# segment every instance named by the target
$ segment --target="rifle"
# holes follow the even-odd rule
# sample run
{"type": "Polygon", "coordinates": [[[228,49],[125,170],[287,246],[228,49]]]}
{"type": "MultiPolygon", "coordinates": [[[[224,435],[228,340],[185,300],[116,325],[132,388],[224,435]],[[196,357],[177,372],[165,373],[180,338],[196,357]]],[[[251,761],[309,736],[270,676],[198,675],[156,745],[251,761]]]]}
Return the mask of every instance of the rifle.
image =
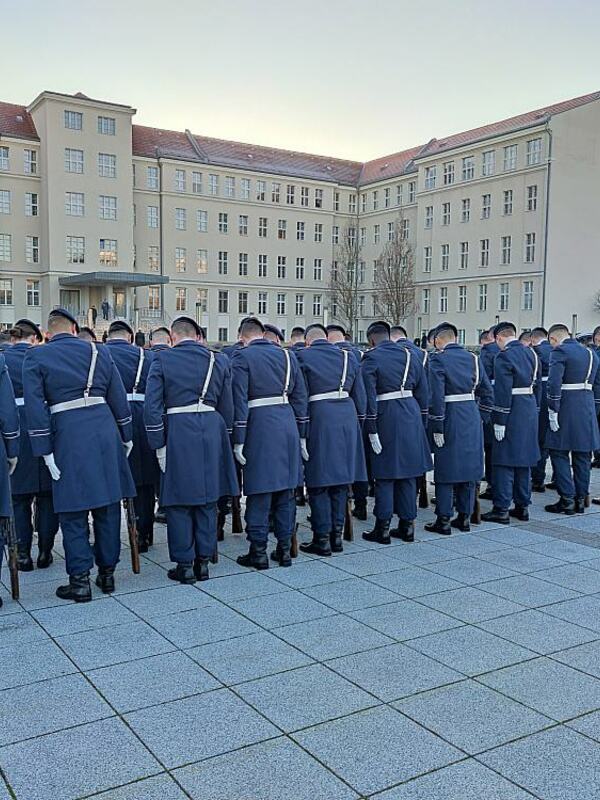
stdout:
{"type": "Polygon", "coordinates": [[[470,519],[470,523],[477,525],[481,524],[481,509],[479,496],[480,492],[480,481],[475,486],[475,490],[474,503],[473,510],[470,519]]]}
{"type": "Polygon", "coordinates": [[[132,570],[134,574],[140,574],[140,560],[138,542],[138,537],[136,515],[133,498],[126,498],[123,502],[125,507],[129,540],[131,551],[131,556],[132,570]]]}
{"type": "Polygon", "coordinates": [[[232,534],[243,534],[243,527],[241,515],[241,509],[240,496],[233,496],[232,499],[232,534]]]}
{"type": "Polygon", "coordinates": [[[292,558],[297,558],[298,554],[298,543],[297,534],[299,523],[296,523],[294,530],[292,534],[290,550],[290,554],[292,558]]]}
{"type": "Polygon", "coordinates": [[[11,595],[14,600],[18,600],[20,595],[19,586],[19,580],[17,559],[18,555],[17,538],[14,523],[14,516],[2,518],[0,525],[6,542],[8,554],[7,559],[10,577],[11,589],[11,595]]]}
{"type": "Polygon", "coordinates": [[[344,541],[353,541],[354,537],[353,530],[353,520],[352,515],[351,500],[349,496],[347,499],[346,506],[344,523],[343,536],[344,541]]]}
{"type": "Polygon", "coordinates": [[[427,478],[426,474],[421,476],[418,479],[419,504],[419,508],[424,509],[429,507],[429,502],[427,490],[427,478]]]}

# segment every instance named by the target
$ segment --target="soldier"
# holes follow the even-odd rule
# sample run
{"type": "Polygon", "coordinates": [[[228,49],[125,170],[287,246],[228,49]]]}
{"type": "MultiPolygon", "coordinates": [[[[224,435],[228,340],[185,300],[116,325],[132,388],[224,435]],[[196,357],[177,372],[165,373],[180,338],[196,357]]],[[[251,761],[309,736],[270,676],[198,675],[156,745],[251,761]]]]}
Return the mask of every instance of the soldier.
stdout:
{"type": "Polygon", "coordinates": [[[566,325],[558,324],[549,328],[549,340],[553,349],[551,353],[547,386],[547,395],[549,426],[545,443],[549,449],[559,498],[558,502],[545,507],[548,512],[569,515],[584,513],[586,497],[589,491],[591,458],[592,452],[600,447],[600,435],[598,429],[597,413],[600,408],[600,375],[598,357],[594,351],[573,340],[566,325]]]}
{"type": "Polygon", "coordinates": [[[531,331],[531,341],[533,349],[538,358],[541,376],[541,384],[539,416],[538,438],[541,456],[539,461],[532,469],[532,492],[545,492],[546,466],[549,454],[545,442],[548,426],[547,385],[549,370],[550,355],[553,349],[548,340],[548,331],[539,325],[531,331]]]}
{"type": "Polygon", "coordinates": [[[366,414],[366,398],[359,366],[348,350],[341,351],[328,341],[325,329],[320,323],[308,326],[306,334],[306,346],[300,363],[308,389],[309,431],[307,446],[309,457],[305,465],[305,479],[308,486],[313,542],[299,547],[305,552],[326,556],[343,551],[342,540],[349,486],[356,481],[366,481],[366,469],[360,421],[366,414]]]}
{"type": "MultiPolygon", "coordinates": [[[[20,437],[18,466],[11,478],[11,488],[16,532],[18,543],[18,569],[24,571],[34,570],[31,552],[33,533],[33,501],[36,501],[37,515],[38,549],[37,568],[47,568],[53,561],[52,550],[58,527],[58,518],[54,511],[52,499],[52,481],[49,472],[42,459],[33,456],[30,442],[27,434],[20,437]]],[[[23,431],[27,431],[26,412],[23,396],[23,361],[28,351],[35,345],[43,342],[43,337],[38,325],[27,319],[19,319],[11,332],[13,344],[4,354],[5,359],[15,394],[15,402],[19,412],[20,426],[23,431]]]]}
{"type": "Polygon", "coordinates": [[[82,326],[79,331],[78,338],[82,339],[89,342],[96,342],[97,340],[95,332],[93,329],[87,326],[82,326]]]}
{"type": "Polygon", "coordinates": [[[516,328],[511,322],[499,322],[494,329],[494,337],[500,349],[494,361],[494,403],[493,420],[495,440],[492,453],[493,475],[493,509],[482,515],[482,520],[509,525],[509,515],[523,521],[529,520],[528,508],[531,498],[531,468],[537,464],[540,458],[538,439],[539,392],[540,388],[538,358],[532,350],[521,345],[516,336],[516,328]],[[509,508],[514,498],[514,509],[509,508]]]}
{"type": "Polygon", "coordinates": [[[153,531],[156,475],[156,460],[149,444],[144,424],[144,406],[146,382],[153,356],[152,352],[132,344],[134,333],[130,325],[125,320],[115,320],[109,325],[106,345],[118,370],[126,390],[131,411],[133,435],[133,449],[128,459],[136,489],[134,504],[137,524],[139,551],[145,554],[153,543],[154,535],[153,531]]]}
{"type": "Polygon", "coordinates": [[[53,480],[53,503],[61,526],[69,584],[58,588],[56,593],[59,598],[85,602],[92,600],[89,573],[95,559],[98,566],[97,584],[105,594],[114,591],[114,572],[120,552],[121,499],[136,495],[127,460],[133,446],[131,415],[124,386],[107,348],[77,338],[77,321],[66,309],[53,309],[48,318],[49,344],[29,349],[23,363],[23,385],[29,435],[34,456],[43,458],[53,480]],[[91,510],[94,523],[95,543],[93,552],[89,540],[88,515],[91,510]],[[94,466],[94,459],[98,459],[99,467],[94,466]]]}
{"type": "Polygon", "coordinates": [[[328,341],[343,349],[347,350],[353,353],[359,364],[362,358],[362,353],[360,349],[353,344],[349,336],[343,326],[337,323],[331,323],[326,326],[326,329],[328,341]]]}
{"type": "Polygon", "coordinates": [[[240,340],[241,329],[245,321],[250,318],[246,317],[241,320],[241,321],[237,331],[237,341],[231,345],[227,345],[222,348],[221,353],[228,356],[230,358],[232,358],[234,354],[240,350],[244,347],[244,343],[240,340]]]}
{"type": "Polygon", "coordinates": [[[532,345],[531,331],[526,330],[519,335],[518,339],[521,344],[526,347],[531,347],[532,345]]]}
{"type": "Polygon", "coordinates": [[[435,446],[434,473],[436,501],[436,521],[424,526],[427,531],[449,536],[453,527],[465,532],[470,530],[469,520],[474,501],[475,486],[483,474],[483,433],[482,420],[488,419],[493,406],[493,392],[486,373],[481,367],[478,356],[465,350],[457,341],[458,331],[454,325],[446,322],[439,325],[434,338],[437,351],[429,360],[429,382],[431,397],[429,417],[431,430],[435,446]],[[450,522],[453,506],[457,509],[457,517],[450,522]]]}
{"type": "Polygon", "coordinates": [[[292,329],[290,336],[290,343],[289,347],[296,355],[305,348],[305,330],[302,326],[297,326],[292,329]]]}
{"type": "Polygon", "coordinates": [[[168,328],[164,326],[160,326],[150,332],[149,338],[150,346],[150,351],[155,352],[167,349],[171,346],[171,341],[170,332],[168,328]]]}
{"type": "Polygon", "coordinates": [[[236,459],[242,466],[246,505],[245,519],[247,537],[250,543],[248,555],[238,557],[238,563],[258,569],[268,569],[266,552],[270,512],[273,508],[274,530],[278,544],[276,554],[280,566],[291,566],[290,545],[295,523],[294,489],[302,483],[301,456],[307,461],[306,432],[308,420],[306,386],[295,356],[287,349],[277,347],[264,338],[264,327],[258,319],[251,318],[242,323],[241,338],[246,346],[232,358],[232,377],[234,408],[234,451],[236,459]]]}
{"type": "Polygon", "coordinates": [[[416,479],[431,469],[432,463],[422,417],[428,410],[428,393],[423,364],[406,349],[390,341],[390,325],[380,321],[371,324],[366,333],[372,349],[365,354],[361,366],[367,397],[367,415],[365,425],[373,453],[371,462],[375,484],[375,511],[376,523],[373,530],[362,535],[365,540],[390,545],[390,521],[395,512],[400,518],[399,526],[394,536],[408,542],[414,541],[414,520],[417,516],[416,497],[416,479]]]}
{"type": "MultiPolygon", "coordinates": [[[[0,517],[12,517],[10,478],[17,467],[19,451],[19,414],[16,407],[13,389],[7,368],[4,359],[4,355],[0,353],[0,517]]],[[[0,527],[0,578],[1,576],[5,541],[0,527]]],[[[0,596],[0,609],[2,606],[2,600],[0,596]]]]}
{"type": "MultiPolygon", "coordinates": [[[[483,330],[479,337],[480,347],[480,362],[486,373],[492,388],[494,385],[494,362],[499,349],[491,330],[483,330]]],[[[490,419],[484,422],[484,460],[485,468],[484,475],[487,486],[485,491],[480,494],[480,499],[493,500],[492,483],[493,478],[492,461],[492,454],[494,438],[493,425],[490,419]]]]}
{"type": "Polygon", "coordinates": [[[0,331],[0,352],[4,352],[8,348],[11,346],[10,338],[10,334],[8,330],[0,331]]]}
{"type": "Polygon", "coordinates": [[[239,493],[229,437],[232,419],[232,404],[229,360],[221,354],[215,354],[204,345],[203,329],[190,317],[182,316],[173,321],[171,328],[173,347],[156,352],[147,378],[144,416],[150,447],[154,450],[163,476],[160,503],[166,509],[168,542],[170,558],[177,565],[168,572],[169,579],[185,584],[207,580],[209,576],[208,562],[217,548],[217,502],[220,497],[239,493]]]}
{"type": "MultiPolygon", "coordinates": [[[[600,359],[600,326],[596,326],[593,332],[592,337],[592,347],[600,359]]],[[[594,451],[594,458],[592,463],[592,467],[596,468],[600,468],[600,451],[594,451]]],[[[600,412],[598,417],[598,421],[600,425],[600,412]]]]}
{"type": "Polygon", "coordinates": [[[269,323],[265,323],[264,326],[265,331],[264,336],[265,339],[278,346],[282,347],[284,342],[284,337],[282,331],[278,327],[273,324],[269,323]]]}

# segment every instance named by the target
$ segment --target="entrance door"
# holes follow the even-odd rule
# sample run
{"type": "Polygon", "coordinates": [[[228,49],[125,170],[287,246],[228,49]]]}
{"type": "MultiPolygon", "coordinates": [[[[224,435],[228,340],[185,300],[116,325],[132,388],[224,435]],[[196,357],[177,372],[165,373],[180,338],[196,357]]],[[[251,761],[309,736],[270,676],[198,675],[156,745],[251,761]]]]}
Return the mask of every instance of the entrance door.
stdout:
{"type": "Polygon", "coordinates": [[[70,290],[60,289],[60,306],[64,308],[77,317],[80,312],[80,294],[79,290],[70,290]]]}
{"type": "Polygon", "coordinates": [[[113,289],[113,313],[115,317],[126,317],[126,299],[125,290],[121,289],[113,289]]]}

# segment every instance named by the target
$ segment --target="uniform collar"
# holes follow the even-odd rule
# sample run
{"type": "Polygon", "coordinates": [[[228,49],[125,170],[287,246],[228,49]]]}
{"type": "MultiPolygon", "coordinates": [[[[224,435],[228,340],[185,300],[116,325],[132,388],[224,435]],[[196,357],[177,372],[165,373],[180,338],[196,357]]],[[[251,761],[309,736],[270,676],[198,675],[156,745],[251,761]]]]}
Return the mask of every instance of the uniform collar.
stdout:
{"type": "Polygon", "coordinates": [[[325,339],[317,339],[309,346],[313,347],[317,345],[321,346],[325,345],[331,347],[336,345],[333,344],[325,339]]]}
{"type": "Polygon", "coordinates": [[[507,343],[505,349],[507,349],[516,345],[523,347],[521,343],[518,339],[514,339],[507,343]]]}
{"type": "Polygon", "coordinates": [[[50,339],[49,343],[66,339],[76,339],[77,337],[70,333],[65,332],[61,332],[61,333],[56,334],[50,339]]]}
{"type": "Polygon", "coordinates": [[[270,342],[269,340],[260,338],[261,339],[255,339],[249,342],[247,346],[253,346],[257,345],[262,346],[268,345],[266,346],[274,346],[274,343],[270,342]]]}
{"type": "Polygon", "coordinates": [[[20,341],[11,346],[11,347],[21,349],[28,349],[33,346],[29,342],[20,341]]]}
{"type": "Polygon", "coordinates": [[[126,341],[122,339],[108,339],[105,344],[112,346],[121,345],[119,346],[126,345],[131,345],[131,343],[126,341]]]}
{"type": "Polygon", "coordinates": [[[186,339],[174,345],[173,344],[173,348],[177,347],[190,346],[202,346],[202,345],[199,341],[190,339],[186,339]]]}
{"type": "Polygon", "coordinates": [[[442,349],[446,350],[454,348],[461,348],[461,345],[457,342],[450,342],[442,349]]]}

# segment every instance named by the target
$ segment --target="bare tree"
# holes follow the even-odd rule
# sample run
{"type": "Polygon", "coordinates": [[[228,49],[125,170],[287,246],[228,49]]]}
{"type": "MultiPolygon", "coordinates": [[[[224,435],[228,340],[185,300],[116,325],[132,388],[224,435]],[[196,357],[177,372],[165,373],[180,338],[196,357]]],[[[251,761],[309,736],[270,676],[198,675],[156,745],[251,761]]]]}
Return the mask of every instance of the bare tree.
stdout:
{"type": "Polygon", "coordinates": [[[593,305],[595,311],[600,312],[600,291],[598,291],[594,298],[593,305]]]}
{"type": "Polygon", "coordinates": [[[407,238],[407,227],[402,213],[394,220],[392,236],[385,245],[377,261],[377,266],[373,282],[373,286],[378,306],[383,309],[392,323],[404,322],[416,309],[416,292],[414,276],[415,258],[413,249],[407,238]]]}
{"type": "Polygon", "coordinates": [[[334,252],[334,259],[330,272],[328,287],[327,291],[333,318],[341,322],[352,336],[356,335],[360,308],[359,296],[364,280],[364,265],[361,259],[362,245],[359,237],[358,216],[351,218],[341,233],[339,241],[334,252]]]}

